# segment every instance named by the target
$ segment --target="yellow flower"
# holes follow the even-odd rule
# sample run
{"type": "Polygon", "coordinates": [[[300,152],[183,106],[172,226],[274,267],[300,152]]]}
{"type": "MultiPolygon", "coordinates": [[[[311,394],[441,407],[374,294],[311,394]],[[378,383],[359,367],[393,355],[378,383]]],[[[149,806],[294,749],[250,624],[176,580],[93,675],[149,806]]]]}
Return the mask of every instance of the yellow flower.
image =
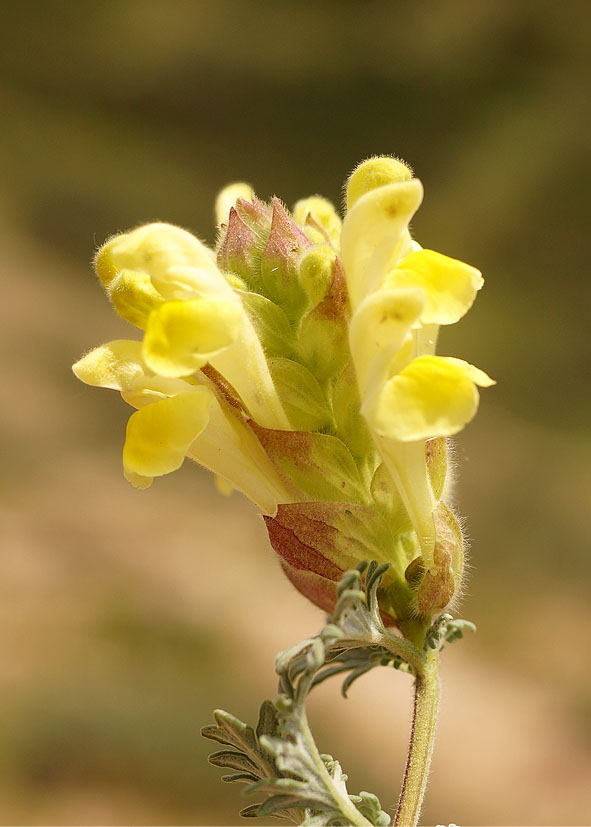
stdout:
{"type": "Polygon", "coordinates": [[[476,268],[418,245],[411,237],[408,224],[423,199],[422,185],[403,162],[386,157],[366,160],[353,173],[347,185],[347,210],[343,221],[328,200],[316,195],[296,202],[292,216],[276,198],[269,204],[259,201],[247,184],[233,184],[221,192],[215,205],[220,237],[215,252],[183,229],[159,222],[111,238],[96,254],[96,272],[119,315],[143,331],[142,341],[118,340],[95,349],[74,365],[74,373],[87,384],[116,389],[136,411],[129,420],[123,457],[124,474],[136,487],[147,487],[154,477],[176,470],[187,456],[214,472],[221,491],[238,489],[255,502],[265,517],[270,537],[289,579],[317,604],[329,609],[340,572],[366,557],[393,563],[384,581],[383,608],[405,633],[447,605],[457,590],[462,570],[461,531],[442,499],[447,466],[444,438],[457,434],[478,410],[478,387],[493,384],[486,374],[460,359],[434,355],[439,325],[455,323],[468,311],[484,281],[476,268]]]}
{"type": "Polygon", "coordinates": [[[483,372],[463,361],[433,355],[439,325],[455,323],[469,310],[483,281],[479,270],[430,250],[415,249],[407,226],[420,205],[423,193],[419,181],[410,177],[407,168],[393,159],[377,158],[360,165],[349,180],[347,203],[350,207],[342,226],[341,255],[354,308],[350,329],[350,347],[361,392],[362,410],[383,458],[399,490],[421,544],[422,556],[428,568],[434,566],[435,529],[432,515],[435,504],[424,457],[425,439],[455,435],[475,415],[479,402],[475,385],[486,386],[494,382],[483,372]]]}
{"type": "Polygon", "coordinates": [[[152,372],[144,360],[140,341],[117,340],[96,348],[74,365],[75,375],[87,384],[119,390],[124,400],[139,410],[130,417],[123,456],[124,474],[138,488],[147,488],[154,478],[178,469],[187,455],[220,476],[255,502],[264,514],[274,514],[278,501],[290,502],[290,496],[258,441],[240,417],[233,415],[224,401],[219,399],[205,376],[181,378],[160,376],[152,372]]]}

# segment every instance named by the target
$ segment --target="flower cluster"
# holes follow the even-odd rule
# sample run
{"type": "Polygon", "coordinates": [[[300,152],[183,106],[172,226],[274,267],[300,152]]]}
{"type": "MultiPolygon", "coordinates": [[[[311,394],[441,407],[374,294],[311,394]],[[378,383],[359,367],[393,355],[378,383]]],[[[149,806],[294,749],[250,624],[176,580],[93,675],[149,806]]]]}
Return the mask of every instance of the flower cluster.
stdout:
{"type": "Polygon", "coordinates": [[[144,332],[142,340],[115,340],[92,351],[73,366],[75,374],[87,384],[116,389],[137,410],[129,419],[123,457],[124,475],[139,489],[179,467],[187,456],[214,472],[221,491],[239,490],[255,502],[265,517],[271,542],[292,582],[320,607],[331,609],[339,575],[364,558],[392,563],[379,596],[385,617],[410,636],[448,605],[458,590],[462,573],[462,535],[456,520],[444,501],[447,462],[445,438],[457,433],[477,413],[478,387],[493,384],[484,372],[459,359],[434,355],[439,325],[455,323],[469,310],[484,280],[474,267],[420,246],[410,236],[409,223],[422,200],[422,186],[403,162],[383,156],[361,163],[348,180],[346,213],[343,221],[329,202],[317,195],[297,202],[291,215],[277,198],[264,204],[246,184],[234,184],[222,191],[216,203],[219,237],[215,252],[185,230],[163,223],[150,224],[110,239],[96,256],[96,271],[118,314],[144,332]]]}

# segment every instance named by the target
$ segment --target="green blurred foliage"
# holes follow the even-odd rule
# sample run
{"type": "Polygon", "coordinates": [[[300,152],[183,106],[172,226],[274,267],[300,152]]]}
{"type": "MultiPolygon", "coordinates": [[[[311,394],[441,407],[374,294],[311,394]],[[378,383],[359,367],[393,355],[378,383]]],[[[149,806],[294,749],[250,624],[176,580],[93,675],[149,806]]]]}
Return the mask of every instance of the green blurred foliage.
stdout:
{"type": "MultiPolygon", "coordinates": [[[[463,644],[482,675],[509,674],[546,690],[563,726],[547,743],[550,764],[534,764],[540,747],[529,740],[533,777],[520,790],[490,777],[491,800],[464,798],[440,766],[424,818],[473,823],[585,823],[582,733],[589,725],[588,662],[579,654],[590,619],[587,605],[589,514],[589,290],[584,249],[588,237],[591,121],[588,106],[589,7],[581,0],[563,2],[332,0],[295,3],[288,0],[99,0],[95,3],[52,1],[7,4],[0,33],[0,100],[4,114],[0,163],[0,220],[7,271],[0,338],[6,350],[3,437],[7,564],[5,617],[19,640],[8,645],[2,680],[2,822],[121,823],[234,823],[240,797],[220,785],[196,733],[214,706],[225,705],[242,718],[255,717],[257,700],[273,692],[271,646],[288,644],[318,626],[318,615],[303,605],[300,625],[275,618],[280,605],[300,606],[271,563],[250,511],[236,500],[216,506],[207,479],[192,468],[137,499],[116,476],[126,413],[116,396],[75,387],[68,365],[94,343],[128,334],[107,307],[88,266],[94,247],[112,233],[155,218],[178,223],[214,242],[213,200],[221,185],[246,178],[263,198],[276,193],[289,204],[316,191],[340,203],[343,179],[357,162],[373,153],[394,153],[409,161],[425,184],[426,198],[413,227],[422,244],[473,263],[483,271],[487,284],[468,318],[442,335],[441,351],[471,360],[499,381],[483,395],[481,415],[457,442],[459,509],[467,515],[474,567],[462,613],[479,624],[478,641],[463,644]],[[217,543],[227,542],[223,565],[234,566],[232,533],[200,536],[212,510],[235,531],[247,530],[246,546],[276,591],[257,596],[269,674],[243,674],[254,638],[235,625],[241,610],[256,619],[256,610],[237,588],[208,581],[208,592],[237,604],[229,619],[213,622],[207,612],[178,612],[188,584],[217,543]],[[160,511],[189,546],[197,536],[193,565],[184,560],[176,580],[164,572],[180,553],[156,547],[169,530],[145,514],[160,511]],[[547,787],[552,760],[571,773],[547,787]]],[[[323,748],[336,751],[330,723],[319,716],[323,748]]],[[[395,798],[390,772],[388,786],[377,790],[383,802],[395,798]]],[[[373,758],[352,752],[353,773],[373,758]]],[[[455,732],[460,756],[466,733],[455,732]]],[[[501,748],[490,766],[503,766],[501,748]]],[[[373,790],[370,765],[363,782],[373,790]]]]}

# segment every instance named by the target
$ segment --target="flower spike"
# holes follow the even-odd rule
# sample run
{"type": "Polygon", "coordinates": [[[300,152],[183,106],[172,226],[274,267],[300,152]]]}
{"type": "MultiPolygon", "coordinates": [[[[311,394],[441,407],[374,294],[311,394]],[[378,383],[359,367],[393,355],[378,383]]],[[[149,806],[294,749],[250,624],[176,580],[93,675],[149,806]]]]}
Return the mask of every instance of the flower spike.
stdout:
{"type": "Polygon", "coordinates": [[[96,348],[74,365],[74,373],[86,384],[115,389],[137,410],[130,417],[123,457],[125,475],[136,487],[147,487],[154,477],[175,471],[187,456],[213,472],[218,488],[226,493],[236,489],[254,501],[265,518],[270,540],[289,579],[310,599],[330,612],[337,601],[336,584],[343,572],[370,558],[380,565],[382,579],[375,595],[383,620],[420,646],[434,618],[452,602],[462,583],[462,531],[445,501],[447,466],[446,438],[458,433],[477,413],[479,388],[495,384],[484,372],[460,359],[435,355],[439,325],[455,324],[468,312],[484,282],[478,269],[420,245],[412,237],[408,226],[423,199],[423,186],[405,162],[386,156],[363,161],[348,178],[344,219],[325,198],[316,195],[297,201],[292,215],[277,198],[265,204],[247,184],[231,184],[220,193],[215,205],[219,237],[214,251],[184,229],[163,223],[148,224],[108,240],[95,257],[97,275],[119,315],[142,331],[141,340],[118,340],[96,348]]]}

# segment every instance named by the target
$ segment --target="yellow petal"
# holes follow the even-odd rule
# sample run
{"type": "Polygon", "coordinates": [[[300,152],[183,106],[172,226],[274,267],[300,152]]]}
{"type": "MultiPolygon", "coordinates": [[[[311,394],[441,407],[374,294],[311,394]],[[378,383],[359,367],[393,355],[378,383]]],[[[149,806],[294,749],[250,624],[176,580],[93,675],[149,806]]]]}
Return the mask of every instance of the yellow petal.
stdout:
{"type": "Polygon", "coordinates": [[[264,514],[271,515],[275,514],[278,503],[293,501],[293,495],[286,487],[278,475],[269,457],[249,426],[236,416],[232,412],[225,404],[221,403],[212,395],[208,424],[191,445],[187,455],[192,459],[224,480],[226,485],[241,491],[259,507],[264,514]]]}
{"type": "Polygon", "coordinates": [[[262,346],[251,323],[247,320],[243,325],[239,340],[228,348],[221,351],[211,358],[211,364],[229,383],[239,396],[252,418],[259,424],[267,428],[285,430],[291,427],[274,385],[262,346]]]}
{"type": "Polygon", "coordinates": [[[73,366],[73,371],[78,378],[87,384],[119,390],[124,400],[134,407],[138,408],[155,401],[189,391],[195,385],[185,379],[156,376],[146,367],[142,354],[142,342],[127,340],[116,340],[94,349],[73,366]]]}
{"type": "MultiPolygon", "coordinates": [[[[294,220],[307,231],[307,224],[317,225],[326,235],[333,246],[338,249],[342,222],[332,203],[321,196],[312,196],[299,200],[295,205],[293,211],[294,220]]],[[[320,242],[328,240],[319,238],[320,242]]],[[[317,239],[312,239],[316,243],[317,239]]]]}
{"type": "Polygon", "coordinates": [[[197,389],[149,404],[134,413],[128,421],[125,446],[123,452],[123,462],[125,477],[138,487],[146,487],[151,483],[151,478],[169,473],[179,468],[182,464],[191,444],[207,425],[211,398],[211,392],[204,388],[197,389]]]}
{"type": "Polygon", "coordinates": [[[228,185],[220,191],[216,199],[215,208],[216,218],[218,225],[227,223],[230,210],[239,198],[250,200],[254,194],[254,191],[250,185],[242,182],[237,182],[228,185]]]}
{"type": "Polygon", "coordinates": [[[142,343],[138,341],[126,340],[115,340],[96,348],[72,366],[73,372],[82,382],[94,386],[115,389],[121,391],[131,390],[135,385],[137,379],[142,377],[145,369],[142,354],[142,343]]]}
{"type": "Polygon", "coordinates": [[[454,357],[438,357],[451,365],[464,372],[465,376],[477,385],[481,387],[489,387],[495,385],[497,382],[490,377],[485,372],[471,364],[461,359],[454,357]]]}
{"type": "Polygon", "coordinates": [[[410,253],[399,262],[396,269],[387,276],[386,285],[391,287],[416,286],[422,287],[425,292],[425,307],[421,318],[425,324],[452,324],[458,321],[471,307],[475,299],[477,291],[482,287],[484,280],[478,270],[464,263],[431,250],[426,249],[410,253]]]}
{"type": "Polygon", "coordinates": [[[152,282],[160,294],[166,299],[184,299],[196,296],[221,296],[227,298],[233,295],[233,291],[225,277],[218,270],[182,265],[176,265],[169,268],[164,275],[150,277],[152,282]]]}
{"type": "Polygon", "coordinates": [[[423,191],[420,181],[414,179],[379,187],[360,197],[346,215],[341,232],[341,257],[344,267],[351,303],[354,310],[366,294],[380,286],[389,271],[394,267],[410,242],[407,231],[408,224],[421,203],[423,191]]]}
{"type": "Polygon", "coordinates": [[[428,471],[425,459],[425,447],[423,442],[412,441],[404,442],[374,434],[379,451],[397,487],[411,520],[421,547],[421,551],[425,564],[429,569],[432,565],[435,542],[435,529],[432,513],[436,505],[428,475],[428,471]]]}
{"type": "Polygon", "coordinates": [[[164,398],[171,397],[189,391],[197,384],[192,377],[181,378],[152,375],[151,371],[134,379],[133,389],[122,390],[121,395],[125,402],[136,408],[140,408],[164,398]]]}
{"type": "Polygon", "coordinates": [[[380,290],[365,299],[356,312],[351,323],[351,341],[359,355],[364,354],[370,359],[381,349],[391,346],[398,350],[406,334],[419,318],[424,306],[423,291],[414,287],[397,289],[380,290]]]}
{"type": "Polygon", "coordinates": [[[347,210],[351,209],[361,196],[379,187],[393,183],[410,180],[412,176],[412,169],[402,161],[390,156],[379,156],[365,160],[359,164],[349,178],[347,184],[346,196],[347,202],[347,210]]]}
{"type": "Polygon", "coordinates": [[[141,329],[145,329],[150,312],[164,302],[162,297],[154,287],[148,274],[131,270],[123,270],[112,279],[108,287],[108,292],[112,302],[118,314],[123,318],[141,329]]]}
{"type": "Polygon", "coordinates": [[[110,239],[99,251],[95,260],[96,271],[103,285],[107,287],[118,273],[125,269],[135,270],[149,274],[158,289],[158,280],[166,282],[170,268],[177,266],[188,266],[217,272],[214,253],[190,233],[176,226],[160,222],[145,225],[110,239]]]}
{"type": "Polygon", "coordinates": [[[216,474],[214,477],[214,483],[217,491],[224,496],[231,496],[236,489],[235,489],[234,485],[225,478],[221,476],[216,474]]]}
{"type": "Polygon", "coordinates": [[[146,364],[155,372],[164,376],[182,376],[192,373],[208,362],[210,358],[236,341],[243,321],[243,310],[238,300],[229,301],[211,298],[195,298],[184,301],[168,301],[152,313],[149,319],[143,343],[143,354],[146,364]]]}
{"type": "Polygon", "coordinates": [[[390,379],[383,388],[375,409],[371,416],[371,423],[380,434],[402,442],[420,440],[438,436],[450,436],[460,431],[473,417],[477,411],[479,399],[476,384],[486,386],[495,383],[486,374],[462,360],[428,355],[416,358],[398,374],[390,379]]]}
{"type": "Polygon", "coordinates": [[[372,393],[368,383],[373,386],[377,381],[381,385],[388,378],[386,374],[393,356],[402,346],[411,329],[418,319],[424,307],[424,292],[416,287],[377,291],[363,300],[352,319],[350,327],[350,347],[358,377],[362,397],[372,393]]]}

